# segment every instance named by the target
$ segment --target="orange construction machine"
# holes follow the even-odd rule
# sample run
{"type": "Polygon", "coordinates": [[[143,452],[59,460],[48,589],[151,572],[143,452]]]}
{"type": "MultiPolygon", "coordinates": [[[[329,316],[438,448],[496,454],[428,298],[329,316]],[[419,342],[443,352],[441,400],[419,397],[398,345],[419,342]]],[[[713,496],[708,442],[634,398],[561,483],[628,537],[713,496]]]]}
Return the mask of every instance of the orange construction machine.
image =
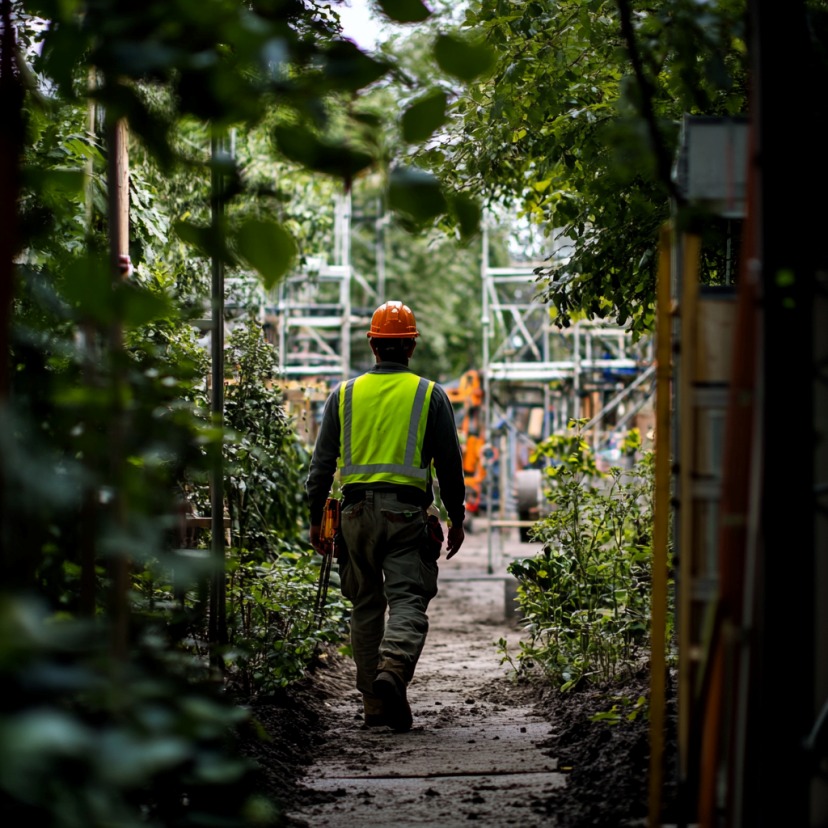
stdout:
{"type": "Polygon", "coordinates": [[[466,510],[472,514],[478,513],[481,505],[482,484],[486,474],[484,462],[484,450],[485,442],[483,412],[483,391],[480,374],[477,370],[472,369],[465,372],[461,377],[457,386],[445,388],[455,411],[455,421],[457,425],[462,454],[466,489],[466,510]]]}

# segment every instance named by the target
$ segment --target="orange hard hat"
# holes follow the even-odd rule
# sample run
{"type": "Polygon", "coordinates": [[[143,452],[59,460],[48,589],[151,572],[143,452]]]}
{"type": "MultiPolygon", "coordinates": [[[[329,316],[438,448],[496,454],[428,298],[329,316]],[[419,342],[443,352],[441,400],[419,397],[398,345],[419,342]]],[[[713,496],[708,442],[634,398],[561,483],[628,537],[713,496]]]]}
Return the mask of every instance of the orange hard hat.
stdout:
{"type": "Polygon", "coordinates": [[[399,301],[387,301],[378,307],[373,314],[370,329],[366,335],[370,338],[415,338],[419,336],[414,315],[410,308],[399,301]]]}

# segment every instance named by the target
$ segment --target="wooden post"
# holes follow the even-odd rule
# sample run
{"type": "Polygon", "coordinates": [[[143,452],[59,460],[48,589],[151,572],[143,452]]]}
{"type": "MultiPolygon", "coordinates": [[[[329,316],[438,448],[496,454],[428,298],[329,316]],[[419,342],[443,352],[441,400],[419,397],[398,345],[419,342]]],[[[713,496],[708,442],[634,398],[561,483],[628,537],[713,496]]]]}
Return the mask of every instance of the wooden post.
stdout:
{"type": "Polygon", "coordinates": [[[671,275],[671,231],[666,224],[661,231],[659,243],[659,264],[657,276],[656,375],[655,480],[650,638],[651,638],[650,683],[649,828],[657,828],[661,823],[661,793],[663,774],[666,668],[666,648],[668,568],[671,472],[671,441],[670,430],[672,367],[671,352],[672,348],[671,275]]]}

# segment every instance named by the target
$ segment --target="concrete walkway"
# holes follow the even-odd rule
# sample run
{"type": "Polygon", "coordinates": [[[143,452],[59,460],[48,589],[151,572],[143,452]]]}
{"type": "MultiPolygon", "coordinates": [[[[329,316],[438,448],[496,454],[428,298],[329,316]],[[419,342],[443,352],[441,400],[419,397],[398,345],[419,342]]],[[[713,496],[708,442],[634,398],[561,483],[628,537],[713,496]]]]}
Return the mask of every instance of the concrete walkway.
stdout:
{"type": "Polygon", "coordinates": [[[440,561],[440,589],[430,608],[431,629],[417,673],[408,691],[415,722],[411,733],[396,734],[387,729],[367,729],[362,726],[360,695],[352,689],[330,706],[326,724],[328,736],[303,782],[309,804],[289,815],[295,825],[359,828],[363,826],[459,828],[474,820],[478,825],[531,827],[551,824],[544,805],[552,789],[565,784],[565,776],[556,772],[556,761],[538,747],[551,733],[551,725],[533,710],[531,695],[515,683],[496,643],[502,640],[515,652],[523,634],[510,611],[505,566],[511,558],[536,554],[540,545],[520,543],[516,529],[502,529],[489,536],[484,523],[475,519],[473,532],[453,561],[440,561]]]}

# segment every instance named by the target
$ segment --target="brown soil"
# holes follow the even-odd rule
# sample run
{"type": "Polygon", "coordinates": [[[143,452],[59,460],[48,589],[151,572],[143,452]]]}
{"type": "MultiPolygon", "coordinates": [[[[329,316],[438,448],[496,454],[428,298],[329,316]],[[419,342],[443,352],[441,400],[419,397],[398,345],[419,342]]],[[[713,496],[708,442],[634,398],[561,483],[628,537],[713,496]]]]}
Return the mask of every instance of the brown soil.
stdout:
{"type": "MultiPolygon", "coordinates": [[[[612,689],[589,689],[563,695],[543,683],[516,680],[496,643],[505,638],[514,653],[523,634],[511,612],[503,581],[486,577],[489,566],[502,573],[509,555],[531,555],[534,545],[507,541],[493,554],[489,537],[471,534],[456,559],[441,564],[440,592],[430,607],[431,628],[418,671],[408,691],[415,721],[411,733],[397,734],[385,728],[364,728],[350,659],[328,652],[308,679],[277,697],[257,700],[252,711],[262,730],[249,729],[242,751],[259,761],[264,791],[283,808],[281,823],[286,828],[305,826],[396,826],[436,826],[454,828],[472,821],[489,826],[555,826],[565,828],[644,826],[648,820],[649,728],[645,710],[631,717],[636,700],[649,695],[649,675],[645,668],[612,689]],[[616,709],[622,713],[618,721],[592,721],[592,717],[616,709]]],[[[669,807],[675,758],[675,741],[667,739],[664,799],[669,807]]]]}

